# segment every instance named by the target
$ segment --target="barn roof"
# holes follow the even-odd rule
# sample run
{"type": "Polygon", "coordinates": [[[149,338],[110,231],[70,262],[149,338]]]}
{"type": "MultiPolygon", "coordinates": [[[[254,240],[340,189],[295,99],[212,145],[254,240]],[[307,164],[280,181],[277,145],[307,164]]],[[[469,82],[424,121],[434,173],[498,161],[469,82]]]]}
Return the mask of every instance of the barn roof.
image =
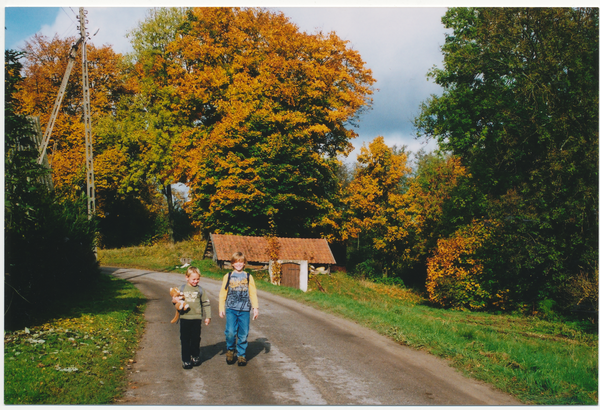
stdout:
{"type": "MultiPolygon", "coordinates": [[[[216,234],[210,234],[208,249],[212,244],[213,259],[217,261],[229,261],[234,252],[243,252],[249,262],[268,262],[270,258],[268,254],[266,237],[216,234]]],[[[279,245],[279,260],[306,260],[310,263],[323,264],[336,264],[335,260],[327,242],[325,239],[300,238],[277,238],[279,245]]]]}

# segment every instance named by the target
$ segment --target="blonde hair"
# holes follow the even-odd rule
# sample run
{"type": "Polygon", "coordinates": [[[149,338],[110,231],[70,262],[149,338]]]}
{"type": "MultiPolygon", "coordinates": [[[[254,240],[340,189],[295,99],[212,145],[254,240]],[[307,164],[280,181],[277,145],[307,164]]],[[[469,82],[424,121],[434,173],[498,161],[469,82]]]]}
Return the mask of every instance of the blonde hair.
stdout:
{"type": "Polygon", "coordinates": [[[197,273],[200,278],[202,276],[200,271],[197,267],[191,266],[189,266],[185,274],[187,278],[188,277],[193,273],[197,273]]]}
{"type": "Polygon", "coordinates": [[[231,262],[232,263],[233,263],[241,261],[244,263],[246,263],[246,259],[245,255],[241,252],[236,252],[232,255],[231,262]]]}

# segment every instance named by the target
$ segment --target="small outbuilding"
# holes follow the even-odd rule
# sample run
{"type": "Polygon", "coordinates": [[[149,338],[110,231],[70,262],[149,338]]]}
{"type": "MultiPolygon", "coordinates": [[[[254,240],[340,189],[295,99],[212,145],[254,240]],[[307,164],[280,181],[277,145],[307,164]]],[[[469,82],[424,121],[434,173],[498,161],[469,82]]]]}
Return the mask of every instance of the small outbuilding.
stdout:
{"type": "MultiPolygon", "coordinates": [[[[336,262],[328,243],[325,239],[302,238],[276,238],[278,247],[278,262],[281,267],[281,285],[293,287],[307,292],[309,269],[315,269],[316,272],[327,273],[336,262]]],[[[216,234],[210,234],[204,253],[204,258],[212,258],[221,268],[230,267],[231,256],[236,252],[243,252],[247,260],[247,268],[254,269],[268,269],[271,279],[273,278],[273,261],[269,255],[269,245],[266,237],[216,234]]]]}

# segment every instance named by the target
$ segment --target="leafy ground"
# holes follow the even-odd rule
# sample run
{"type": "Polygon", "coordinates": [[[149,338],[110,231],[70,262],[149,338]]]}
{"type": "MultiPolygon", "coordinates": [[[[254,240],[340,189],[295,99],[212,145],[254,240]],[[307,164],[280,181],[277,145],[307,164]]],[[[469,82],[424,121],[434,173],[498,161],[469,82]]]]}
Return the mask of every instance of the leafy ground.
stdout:
{"type": "MultiPolygon", "coordinates": [[[[420,295],[402,287],[379,284],[353,278],[343,273],[335,272],[330,275],[320,275],[310,279],[308,292],[273,285],[268,282],[268,273],[256,272],[257,286],[261,289],[306,303],[315,307],[353,320],[410,347],[421,349],[448,360],[455,367],[468,376],[487,382],[529,404],[547,405],[598,404],[598,337],[596,324],[588,322],[563,322],[542,320],[538,318],[503,314],[478,313],[431,308],[420,295]]],[[[194,258],[192,265],[200,267],[203,276],[220,279],[224,273],[210,261],[202,260],[205,243],[189,241],[173,245],[157,245],[99,252],[101,263],[110,266],[126,266],[184,273],[177,266],[181,257],[194,258]]]]}
{"type": "Polygon", "coordinates": [[[122,394],[126,385],[126,370],[133,362],[138,343],[144,328],[143,312],[145,307],[145,298],[131,283],[101,274],[92,294],[78,299],[72,296],[66,304],[51,306],[46,312],[42,312],[38,324],[15,332],[5,332],[4,357],[4,404],[109,404],[122,394]]]}

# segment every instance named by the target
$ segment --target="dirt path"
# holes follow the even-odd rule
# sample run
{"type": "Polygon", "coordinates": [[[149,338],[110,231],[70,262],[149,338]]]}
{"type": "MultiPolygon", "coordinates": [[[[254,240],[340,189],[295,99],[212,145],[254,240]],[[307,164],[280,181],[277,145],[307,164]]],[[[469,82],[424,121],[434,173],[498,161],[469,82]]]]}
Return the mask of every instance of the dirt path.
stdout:
{"type": "Polygon", "coordinates": [[[210,296],[213,312],[212,324],[203,327],[201,345],[202,365],[191,370],[181,368],[178,325],[169,323],[175,313],[168,295],[168,288],[185,283],[184,275],[131,269],[102,268],[104,272],[132,281],[148,299],[146,314],[147,327],[130,374],[128,391],[118,404],[147,405],[191,405],[195,404],[214,405],[519,405],[517,400],[484,384],[464,377],[442,360],[428,354],[405,347],[355,323],[259,290],[260,317],[251,323],[246,367],[225,364],[224,319],[217,317],[219,281],[203,278],[200,283],[210,296]]]}

